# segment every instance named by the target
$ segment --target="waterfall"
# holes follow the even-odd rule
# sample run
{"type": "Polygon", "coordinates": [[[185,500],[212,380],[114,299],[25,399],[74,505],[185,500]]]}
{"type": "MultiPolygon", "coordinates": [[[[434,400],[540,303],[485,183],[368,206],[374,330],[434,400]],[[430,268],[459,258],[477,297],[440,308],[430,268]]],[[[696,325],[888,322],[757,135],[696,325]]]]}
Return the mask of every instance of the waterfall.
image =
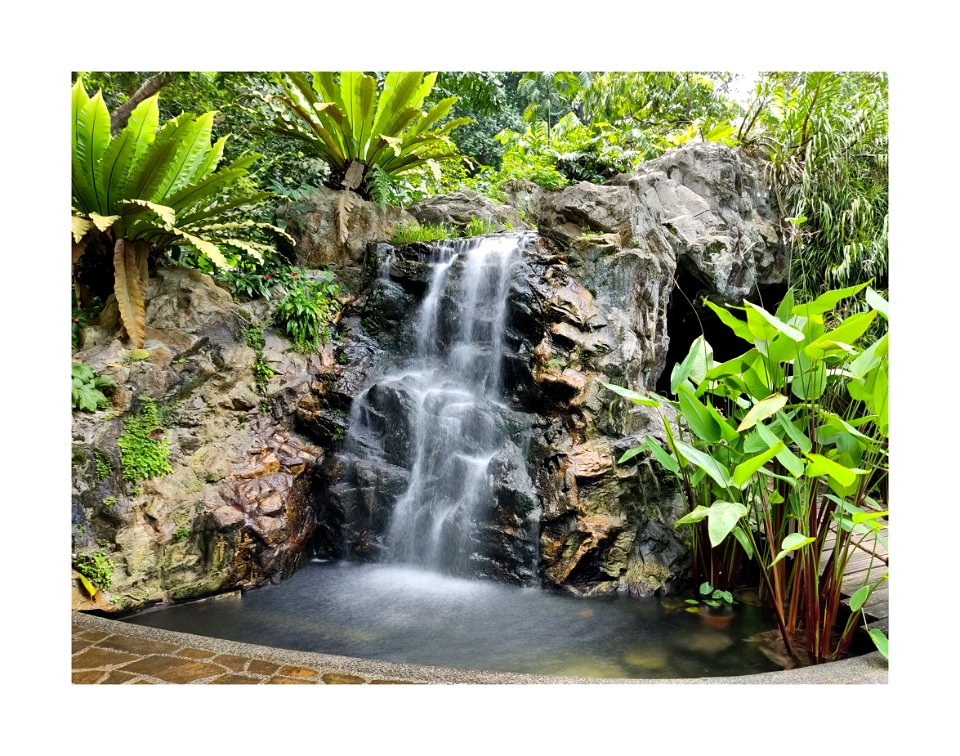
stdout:
{"type": "MultiPolygon", "coordinates": [[[[493,554],[505,537],[496,528],[506,520],[513,544],[506,551],[525,553],[522,573],[531,577],[536,549],[533,539],[535,496],[525,468],[523,435],[530,429],[524,415],[510,408],[502,397],[501,367],[512,265],[520,258],[523,236],[514,234],[466,239],[440,245],[432,256],[426,291],[416,313],[416,343],[411,353],[382,375],[354,400],[345,448],[355,467],[354,484],[380,497],[392,484],[395,492],[388,504],[389,514],[380,534],[383,558],[389,561],[417,565],[453,574],[501,574],[503,560],[503,554],[493,554]],[[503,512],[497,498],[504,495],[503,471],[509,473],[513,487],[511,499],[531,502],[525,512],[503,512]]],[[[372,519],[364,526],[369,532],[378,530],[372,519]]]]}

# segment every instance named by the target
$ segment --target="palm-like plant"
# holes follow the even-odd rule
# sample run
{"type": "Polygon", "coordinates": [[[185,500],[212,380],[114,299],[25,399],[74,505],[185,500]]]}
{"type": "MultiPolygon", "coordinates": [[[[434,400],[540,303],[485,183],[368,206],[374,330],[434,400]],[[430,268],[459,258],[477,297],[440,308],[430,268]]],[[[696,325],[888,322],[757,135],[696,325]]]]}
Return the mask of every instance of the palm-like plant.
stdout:
{"type": "Polygon", "coordinates": [[[456,96],[442,99],[425,112],[422,107],[436,80],[437,73],[407,72],[389,72],[380,89],[376,78],[359,72],[313,72],[310,78],[301,73],[289,72],[277,75],[286,95],[269,97],[277,116],[273,126],[274,130],[298,140],[331,167],[330,185],[334,188],[356,189],[362,196],[370,196],[366,181],[368,170],[376,165],[389,176],[396,177],[427,166],[439,175],[439,161],[462,159],[448,134],[457,127],[473,121],[469,118],[456,118],[438,126],[457,100],[456,96]]]}
{"type": "Polygon", "coordinates": [[[246,255],[260,260],[264,252],[273,251],[259,236],[263,230],[286,236],[278,227],[240,218],[241,210],[272,196],[265,192],[237,193],[237,187],[259,155],[245,155],[217,171],[227,137],[211,145],[212,112],[197,116],[186,113],[165,123],[158,131],[159,111],[156,95],[138,104],[125,127],[111,139],[109,114],[100,91],[90,98],[79,79],[72,91],[72,201],[73,261],[76,266],[84,252],[94,246],[112,248],[115,293],[124,329],[136,347],[143,345],[145,322],[145,293],[150,255],[178,244],[193,248],[220,269],[231,267],[230,258],[246,255]]]}

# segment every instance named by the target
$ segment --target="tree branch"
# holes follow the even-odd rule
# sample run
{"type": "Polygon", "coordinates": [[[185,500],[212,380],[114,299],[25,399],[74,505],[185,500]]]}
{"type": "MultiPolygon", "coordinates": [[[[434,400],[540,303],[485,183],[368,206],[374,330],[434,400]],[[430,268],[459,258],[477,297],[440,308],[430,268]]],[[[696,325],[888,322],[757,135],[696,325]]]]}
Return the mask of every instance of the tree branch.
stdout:
{"type": "Polygon", "coordinates": [[[111,114],[111,133],[115,134],[125,126],[131,114],[139,103],[154,95],[173,80],[175,72],[162,72],[149,78],[122,104],[111,114]]]}

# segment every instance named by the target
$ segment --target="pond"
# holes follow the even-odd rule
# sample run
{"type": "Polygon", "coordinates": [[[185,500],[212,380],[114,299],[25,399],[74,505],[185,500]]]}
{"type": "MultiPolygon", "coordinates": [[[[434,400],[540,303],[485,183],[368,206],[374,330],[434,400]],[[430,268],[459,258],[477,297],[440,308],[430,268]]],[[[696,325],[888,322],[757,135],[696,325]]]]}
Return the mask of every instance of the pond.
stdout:
{"type": "Polygon", "coordinates": [[[235,597],[201,601],[149,611],[125,619],[130,623],[280,648],[398,662],[480,670],[606,678],[687,678],[759,673],[780,669],[748,637],[775,628],[773,618],[753,605],[737,604],[732,624],[726,629],[707,628],[696,614],[683,611],[682,602],[612,596],[585,599],[530,587],[516,587],[490,581],[450,577],[415,567],[312,561],[281,585],[265,587],[235,597]]]}

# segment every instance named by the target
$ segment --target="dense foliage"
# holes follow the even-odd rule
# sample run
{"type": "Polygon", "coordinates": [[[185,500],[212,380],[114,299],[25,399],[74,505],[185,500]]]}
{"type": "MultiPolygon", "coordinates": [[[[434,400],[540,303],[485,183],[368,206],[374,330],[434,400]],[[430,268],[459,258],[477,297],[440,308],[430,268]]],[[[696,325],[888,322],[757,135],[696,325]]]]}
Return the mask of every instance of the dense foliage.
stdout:
{"type": "MultiPolygon", "coordinates": [[[[701,337],[694,342],[686,359],[672,369],[671,388],[676,400],[641,395],[618,387],[608,387],[633,401],[655,407],[671,406],[682,419],[680,437],[663,421],[669,448],[665,451],[652,436],[622,456],[620,463],[647,452],[681,480],[689,511],[677,524],[692,526],[694,573],[721,587],[742,583],[747,560],[759,565],[762,591],[774,610],[787,652],[796,660],[801,646],[812,661],[832,659],[847,651],[861,616],[855,612],[886,577],[858,591],[854,614],[837,633],[834,628],[840,616],[841,585],[852,544],[879,535],[879,519],[885,516],[888,436],[888,336],[864,345],[864,336],[877,316],[887,320],[887,302],[872,289],[867,289],[860,310],[831,327],[831,313],[843,301],[860,293],[866,284],[827,292],[808,304],[796,304],[790,291],[774,314],[748,302],[741,308],[711,307],[736,336],[754,346],[736,359],[716,364],[710,345],[701,337]],[[841,411],[824,401],[832,384],[842,390],[846,401],[841,411]]],[[[886,638],[878,630],[872,635],[885,653],[886,638]]]]}
{"type": "Polygon", "coordinates": [[[94,262],[87,277],[79,270],[77,278],[105,297],[111,288],[116,297],[124,329],[134,346],[143,347],[145,323],[145,296],[150,257],[177,244],[188,247],[219,268],[225,268],[244,255],[259,259],[273,248],[264,242],[264,231],[286,236],[280,229],[269,224],[239,217],[244,208],[267,200],[269,193],[251,191],[244,183],[248,168],[259,156],[247,154],[218,170],[227,137],[210,144],[213,113],[195,116],[186,112],[159,127],[157,94],[141,102],[132,111],[127,122],[113,137],[110,132],[110,116],[100,91],[90,98],[79,79],[72,89],[72,197],[73,265],[85,263],[84,256],[112,259],[112,282],[94,262]]]}

